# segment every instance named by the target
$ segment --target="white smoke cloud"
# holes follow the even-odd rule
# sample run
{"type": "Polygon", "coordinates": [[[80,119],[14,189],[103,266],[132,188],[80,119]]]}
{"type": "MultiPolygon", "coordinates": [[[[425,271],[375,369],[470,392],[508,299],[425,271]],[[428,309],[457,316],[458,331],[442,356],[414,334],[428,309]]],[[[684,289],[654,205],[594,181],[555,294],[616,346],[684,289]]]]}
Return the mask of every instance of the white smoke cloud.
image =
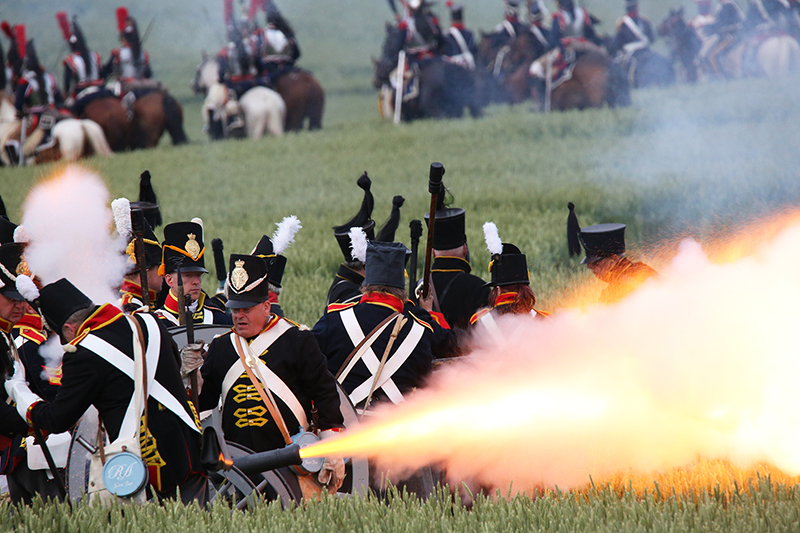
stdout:
{"type": "Polygon", "coordinates": [[[763,460],[791,475],[800,475],[800,388],[795,383],[800,371],[796,334],[800,318],[800,277],[795,270],[800,258],[800,226],[792,226],[756,254],[733,263],[712,264],[695,241],[684,241],[670,266],[623,301],[614,305],[559,312],[546,322],[514,317],[499,322],[504,334],[500,345],[485,342],[468,360],[445,368],[403,405],[381,407],[378,417],[350,434],[344,453],[375,455],[380,465],[396,472],[441,462],[454,479],[475,478],[497,487],[523,489],[535,486],[574,488],[620,473],[646,473],[690,465],[698,458],[727,459],[743,467],[763,460]]]}
{"type": "Polygon", "coordinates": [[[42,380],[46,382],[55,377],[57,372],[60,368],[64,353],[64,351],[57,335],[51,335],[39,348],[39,354],[44,360],[45,364],[40,376],[42,380]]]}
{"type": "Polygon", "coordinates": [[[78,166],[69,166],[60,174],[38,184],[27,197],[23,205],[22,223],[31,241],[25,252],[29,267],[46,285],[65,277],[96,303],[114,302],[118,298],[112,289],[119,285],[128,267],[122,253],[125,243],[112,234],[113,219],[109,204],[109,192],[99,176],[78,166]]]}

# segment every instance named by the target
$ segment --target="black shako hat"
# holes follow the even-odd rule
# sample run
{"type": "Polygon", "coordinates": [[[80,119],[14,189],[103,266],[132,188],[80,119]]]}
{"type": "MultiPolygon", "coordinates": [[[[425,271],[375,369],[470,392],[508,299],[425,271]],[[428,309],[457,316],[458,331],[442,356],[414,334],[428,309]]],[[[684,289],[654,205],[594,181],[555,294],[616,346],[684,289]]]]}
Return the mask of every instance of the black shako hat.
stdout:
{"type": "Polygon", "coordinates": [[[23,273],[20,269],[22,262],[22,255],[25,245],[21,243],[15,243],[11,242],[0,245],[0,293],[7,298],[14,300],[24,300],[24,298],[18,291],[16,287],[16,280],[18,275],[23,273]]]}
{"type": "Polygon", "coordinates": [[[251,255],[263,258],[267,263],[269,273],[268,278],[269,283],[280,288],[282,279],[287,261],[285,256],[274,253],[273,243],[267,235],[264,235],[259,241],[251,255]]]}
{"type": "Polygon", "coordinates": [[[203,228],[200,224],[193,222],[175,222],[164,227],[164,240],[162,244],[162,266],[159,272],[161,275],[177,272],[177,264],[181,263],[181,272],[196,272],[207,273],[204,264],[203,228]]]}
{"type": "MultiPolygon", "coordinates": [[[[162,256],[162,247],[158,240],[147,219],[143,218],[142,228],[145,257],[145,268],[149,269],[160,265],[162,256]]],[[[135,239],[131,239],[126,249],[126,253],[133,264],[129,273],[138,272],[138,265],[136,261],[135,248],[135,239]]],[[[134,210],[132,209],[132,216],[134,210]]]]}
{"type": "Polygon", "coordinates": [[[491,274],[491,281],[488,285],[495,286],[502,286],[518,284],[530,285],[530,279],[528,270],[526,257],[517,246],[509,243],[502,243],[502,253],[493,256],[489,266],[489,270],[491,274]]]}
{"type": "MultiPolygon", "coordinates": [[[[461,208],[446,208],[435,211],[435,223],[433,239],[433,248],[439,250],[449,250],[461,247],[467,242],[465,231],[465,210],[461,208]]],[[[427,227],[429,227],[429,222],[430,214],[426,213],[423,217],[427,227]]]]}
{"type": "Polygon", "coordinates": [[[624,232],[627,225],[619,223],[605,223],[587,227],[580,230],[579,236],[584,248],[586,252],[586,256],[581,262],[581,264],[588,264],[613,255],[624,256],[626,248],[625,245],[624,232]]]}
{"type": "Polygon", "coordinates": [[[268,269],[268,262],[263,258],[255,255],[231,254],[229,262],[229,271],[226,288],[227,292],[226,307],[236,309],[247,308],[263,302],[269,300],[268,269]]]}
{"type": "MultiPolygon", "coordinates": [[[[65,322],[76,312],[95,305],[90,299],[65,278],[64,278],[40,288],[38,302],[40,312],[52,329],[60,335],[65,322]]],[[[66,340],[62,338],[62,342],[66,340]]]]}
{"type": "Polygon", "coordinates": [[[408,249],[402,243],[394,242],[380,242],[368,241],[365,266],[366,272],[363,285],[379,285],[405,289],[406,282],[405,277],[405,263],[408,249]]]}
{"type": "Polygon", "coordinates": [[[358,212],[354,217],[344,224],[333,228],[336,239],[345,258],[345,262],[352,262],[356,261],[352,255],[351,242],[349,234],[350,229],[356,227],[361,227],[366,234],[368,240],[372,240],[374,237],[375,222],[371,218],[374,205],[374,198],[370,190],[371,186],[371,181],[366,171],[358,178],[357,183],[360,188],[364,190],[364,197],[360,208],[358,212]]]}

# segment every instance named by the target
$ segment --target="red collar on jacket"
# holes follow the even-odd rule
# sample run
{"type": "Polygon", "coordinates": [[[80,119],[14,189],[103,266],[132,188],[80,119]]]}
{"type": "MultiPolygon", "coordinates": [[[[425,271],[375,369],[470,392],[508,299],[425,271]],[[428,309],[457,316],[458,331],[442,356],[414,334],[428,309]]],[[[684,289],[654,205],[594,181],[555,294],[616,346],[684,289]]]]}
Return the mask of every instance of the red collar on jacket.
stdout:
{"type": "Polygon", "coordinates": [[[76,337],[68,344],[76,345],[92,331],[100,329],[117,320],[124,317],[122,311],[113,305],[106,303],[101,306],[92,313],[80,326],[76,333],[76,337]]]}
{"type": "Polygon", "coordinates": [[[370,293],[368,294],[364,294],[361,298],[360,303],[367,303],[385,306],[399,313],[403,313],[404,302],[392,295],[381,293],[370,293]]]}
{"type": "MultiPolygon", "coordinates": [[[[127,293],[132,295],[141,299],[142,295],[141,284],[131,280],[125,279],[120,287],[120,292],[123,294],[127,293]]],[[[149,288],[148,289],[151,303],[155,301],[158,295],[156,290],[149,288]]]]}
{"type": "MultiPolygon", "coordinates": [[[[171,288],[164,303],[164,309],[175,315],[179,314],[178,302],[171,288]]],[[[205,293],[201,291],[198,301],[197,308],[193,313],[196,313],[202,310],[205,298],[205,293]]]]}
{"type": "Polygon", "coordinates": [[[502,305],[506,305],[511,304],[515,302],[518,294],[517,292],[506,292],[500,294],[497,298],[495,302],[494,307],[498,307],[502,305]]]}

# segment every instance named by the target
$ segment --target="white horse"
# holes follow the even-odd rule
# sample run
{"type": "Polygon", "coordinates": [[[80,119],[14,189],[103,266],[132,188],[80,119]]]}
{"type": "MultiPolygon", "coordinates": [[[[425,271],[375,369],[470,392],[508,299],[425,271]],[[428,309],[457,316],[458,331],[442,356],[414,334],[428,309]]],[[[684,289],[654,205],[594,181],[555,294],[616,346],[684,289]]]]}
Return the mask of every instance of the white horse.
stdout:
{"type": "Polygon", "coordinates": [[[202,61],[197,70],[191,85],[194,94],[207,94],[210,87],[218,82],[219,74],[219,67],[217,61],[209,57],[204,50],[202,53],[202,61]]]}
{"type": "Polygon", "coordinates": [[[795,38],[785,34],[779,34],[766,39],[759,47],[756,55],[757,63],[764,75],[768,78],[772,79],[785,76],[791,73],[800,71],[800,45],[795,38]]]}
{"type": "MultiPolygon", "coordinates": [[[[34,164],[59,160],[74,161],[83,156],[93,155],[108,156],[112,153],[101,127],[91,120],[63,119],[54,125],[52,131],[52,142],[49,147],[41,147],[35,151],[36,146],[30,146],[25,151],[25,162],[34,164]]],[[[14,145],[18,154],[20,149],[19,144],[20,120],[16,118],[16,110],[10,98],[0,93],[0,159],[4,165],[9,166],[14,164],[6,150],[6,145],[14,145]]]]}
{"type": "Polygon", "coordinates": [[[286,112],[286,104],[279,94],[272,90],[261,86],[256,86],[244,93],[238,101],[229,97],[229,90],[225,85],[218,83],[213,83],[209,88],[202,110],[204,125],[204,131],[208,131],[212,139],[232,137],[232,132],[238,125],[236,120],[244,120],[244,129],[248,138],[258,138],[267,134],[279,137],[283,135],[286,112]]]}

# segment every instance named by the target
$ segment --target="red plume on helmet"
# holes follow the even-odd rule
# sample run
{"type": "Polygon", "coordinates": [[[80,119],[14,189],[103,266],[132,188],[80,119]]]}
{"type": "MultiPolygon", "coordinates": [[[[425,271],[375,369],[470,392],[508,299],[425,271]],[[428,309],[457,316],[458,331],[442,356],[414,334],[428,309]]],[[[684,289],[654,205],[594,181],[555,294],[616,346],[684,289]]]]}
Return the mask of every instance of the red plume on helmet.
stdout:
{"type": "Polygon", "coordinates": [[[0,28],[10,40],[14,41],[14,34],[11,25],[7,21],[4,21],[0,22],[0,28]]]}
{"type": "Polygon", "coordinates": [[[126,7],[118,7],[116,11],[117,23],[118,29],[120,33],[124,33],[125,28],[127,24],[127,22],[129,15],[128,11],[126,7]]]}
{"type": "Polygon", "coordinates": [[[20,58],[24,58],[26,54],[26,30],[25,26],[21,24],[18,24],[13,27],[15,35],[17,48],[20,58]]]}
{"type": "Polygon", "coordinates": [[[65,41],[69,41],[72,35],[67,13],[64,11],[59,11],[55,15],[65,41]]]}
{"type": "Polygon", "coordinates": [[[233,0],[224,0],[223,10],[224,20],[226,27],[231,24],[233,17],[233,0]]]}

